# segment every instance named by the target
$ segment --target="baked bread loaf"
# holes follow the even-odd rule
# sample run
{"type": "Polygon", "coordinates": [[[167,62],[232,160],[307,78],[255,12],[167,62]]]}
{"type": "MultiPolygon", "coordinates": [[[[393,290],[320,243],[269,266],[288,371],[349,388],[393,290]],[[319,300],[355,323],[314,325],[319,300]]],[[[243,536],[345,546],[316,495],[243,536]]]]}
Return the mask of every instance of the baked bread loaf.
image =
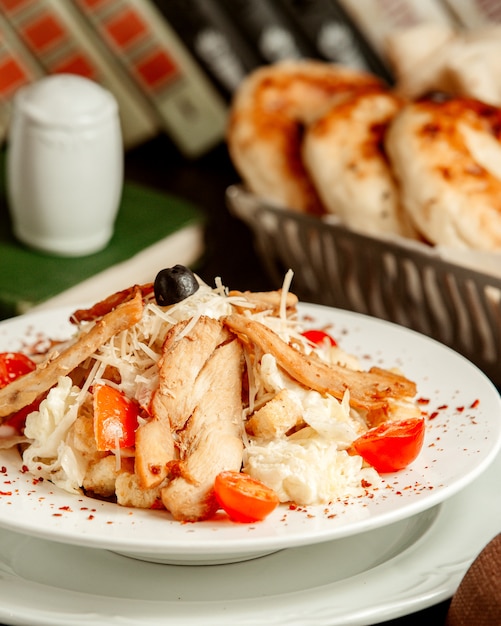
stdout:
{"type": "Polygon", "coordinates": [[[397,30],[387,37],[386,50],[395,74],[399,93],[410,99],[416,99],[437,90],[456,96],[471,97],[495,106],[501,106],[501,24],[496,24],[473,30],[456,31],[448,25],[427,23],[397,30]]]}
{"type": "Polygon", "coordinates": [[[395,234],[415,238],[417,233],[401,204],[399,191],[392,171],[383,148],[384,135],[387,127],[404,104],[403,100],[386,89],[380,88],[356,92],[334,106],[323,116],[306,129],[303,145],[303,161],[327,211],[338,216],[345,225],[360,232],[372,235],[395,234]]]}
{"type": "Polygon", "coordinates": [[[234,165],[248,188],[257,195],[279,206],[313,214],[323,214],[325,210],[301,159],[301,147],[304,128],[323,115],[337,99],[362,88],[381,85],[381,81],[373,75],[322,61],[292,60],[262,67],[249,74],[240,86],[232,103],[227,134],[227,145],[234,165]]]}
{"type": "MultiPolygon", "coordinates": [[[[440,93],[412,100],[371,74],[323,61],[295,60],[268,65],[253,71],[241,84],[232,102],[227,133],[227,145],[233,162],[247,188],[257,196],[279,207],[320,216],[334,213],[347,227],[372,236],[397,235],[451,248],[490,251],[501,251],[501,108],[470,96],[440,93]]],[[[429,46],[440,50],[453,38],[449,31],[436,33],[429,46]]],[[[413,57],[417,67],[429,57],[429,47],[424,60],[413,57]]],[[[411,60],[404,69],[410,73],[411,60]]]]}
{"type": "Polygon", "coordinates": [[[429,98],[406,104],[387,129],[385,142],[392,169],[399,183],[402,202],[408,214],[417,228],[429,243],[457,248],[469,248],[492,251],[501,249],[501,109],[467,98],[429,98]]]}

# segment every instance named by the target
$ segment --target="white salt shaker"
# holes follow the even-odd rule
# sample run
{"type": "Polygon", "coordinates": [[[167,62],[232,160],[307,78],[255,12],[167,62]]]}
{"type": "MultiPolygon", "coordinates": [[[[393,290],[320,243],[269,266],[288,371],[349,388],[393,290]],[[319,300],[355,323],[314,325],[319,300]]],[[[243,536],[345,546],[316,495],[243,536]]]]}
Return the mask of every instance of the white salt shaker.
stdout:
{"type": "Polygon", "coordinates": [[[18,91],[15,98],[8,137],[6,175],[8,202],[15,236],[28,246],[47,253],[68,257],[89,255],[104,248],[112,237],[123,186],[123,145],[117,103],[112,94],[93,81],[76,75],[61,74],[46,77],[18,91]]]}

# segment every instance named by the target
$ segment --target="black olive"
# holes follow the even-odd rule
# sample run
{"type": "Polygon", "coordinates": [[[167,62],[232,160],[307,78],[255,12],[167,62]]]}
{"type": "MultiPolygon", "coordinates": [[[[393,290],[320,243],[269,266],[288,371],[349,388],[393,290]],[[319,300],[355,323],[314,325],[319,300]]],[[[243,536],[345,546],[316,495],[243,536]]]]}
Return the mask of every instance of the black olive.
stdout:
{"type": "Polygon", "coordinates": [[[193,272],[187,267],[178,264],[171,268],[162,269],[157,275],[154,282],[154,291],[156,302],[161,306],[166,306],[174,304],[183,300],[195,293],[199,288],[199,284],[193,272]]]}

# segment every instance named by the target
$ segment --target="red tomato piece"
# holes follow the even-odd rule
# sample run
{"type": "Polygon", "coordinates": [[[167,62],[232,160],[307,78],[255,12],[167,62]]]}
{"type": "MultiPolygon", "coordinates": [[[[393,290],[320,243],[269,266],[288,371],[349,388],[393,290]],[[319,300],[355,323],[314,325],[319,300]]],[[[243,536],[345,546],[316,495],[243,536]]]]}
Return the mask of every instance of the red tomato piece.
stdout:
{"type": "Polygon", "coordinates": [[[21,376],[26,374],[35,369],[36,365],[29,357],[22,353],[14,352],[4,352],[0,354],[0,388],[4,387],[8,384],[21,376]]]}
{"type": "Polygon", "coordinates": [[[425,430],[424,418],[411,418],[404,420],[384,423],[368,431],[352,443],[352,448],[380,473],[385,473],[397,471],[403,469],[416,459],[423,445],[425,430]]]}
{"type": "Polygon", "coordinates": [[[31,412],[39,410],[39,408],[42,398],[40,398],[29,405],[10,415],[4,422],[5,425],[10,426],[14,428],[21,433],[24,432],[25,422],[26,424],[26,418],[31,412]]]}
{"type": "Polygon", "coordinates": [[[307,330],[301,334],[311,342],[318,345],[322,345],[326,341],[332,346],[337,346],[337,343],[334,338],[324,331],[312,329],[313,330],[307,330]]]}
{"type": "Polygon", "coordinates": [[[232,521],[246,523],[261,521],[271,513],[279,505],[279,499],[275,491],[261,482],[244,473],[233,471],[223,471],[216,476],[214,487],[216,499],[232,521]]]}
{"type": "Polygon", "coordinates": [[[118,448],[132,447],[135,443],[135,432],[137,428],[139,411],[138,405],[125,396],[125,394],[115,388],[108,385],[103,384],[95,387],[93,404],[94,412],[94,434],[98,451],[112,451],[118,448]]]}
{"type": "MultiPolygon", "coordinates": [[[[36,365],[29,357],[22,353],[14,352],[5,352],[0,354],[0,388],[4,387],[18,378],[34,370],[36,365]]],[[[22,433],[25,425],[26,416],[33,411],[38,409],[40,401],[39,400],[20,410],[12,414],[5,420],[4,424],[12,427],[22,433]]]]}

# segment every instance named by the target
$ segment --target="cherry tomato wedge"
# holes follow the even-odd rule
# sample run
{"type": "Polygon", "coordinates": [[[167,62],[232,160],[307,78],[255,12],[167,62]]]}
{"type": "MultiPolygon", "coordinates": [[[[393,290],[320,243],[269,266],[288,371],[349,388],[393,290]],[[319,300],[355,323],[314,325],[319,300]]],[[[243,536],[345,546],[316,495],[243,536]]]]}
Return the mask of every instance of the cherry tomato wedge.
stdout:
{"type": "Polygon", "coordinates": [[[393,422],[386,422],[368,431],[352,443],[353,449],[380,473],[385,473],[397,471],[403,469],[416,459],[423,445],[425,430],[424,418],[412,418],[393,422]]]}
{"type": "Polygon", "coordinates": [[[0,354],[0,388],[4,387],[11,382],[23,375],[26,374],[35,369],[36,365],[29,357],[22,353],[12,352],[4,352],[0,354]]]}
{"type": "Polygon", "coordinates": [[[244,473],[233,471],[223,471],[216,476],[214,487],[215,495],[219,504],[229,516],[232,521],[246,523],[261,521],[271,513],[279,505],[279,499],[275,491],[259,481],[244,473]]]}
{"type": "Polygon", "coordinates": [[[41,402],[43,398],[39,398],[32,403],[24,407],[18,411],[10,415],[3,423],[3,425],[10,426],[15,429],[20,433],[24,432],[26,421],[26,417],[31,413],[38,410],[41,402]]]}
{"type": "Polygon", "coordinates": [[[337,346],[337,343],[334,338],[324,331],[312,329],[313,330],[307,330],[301,334],[311,342],[318,345],[322,345],[326,341],[332,346],[337,346]]]}
{"type": "Polygon", "coordinates": [[[98,451],[112,451],[118,448],[132,447],[135,443],[135,432],[137,428],[139,410],[138,405],[125,396],[122,392],[108,385],[102,384],[96,386],[93,391],[94,395],[93,403],[94,415],[94,434],[98,451]]]}
{"type": "MultiPolygon", "coordinates": [[[[18,378],[34,370],[36,365],[29,357],[22,353],[14,352],[4,352],[0,354],[0,388],[4,387],[18,378]]],[[[38,409],[41,400],[39,400],[10,415],[5,421],[4,424],[12,427],[22,433],[25,425],[26,416],[33,411],[38,409]]]]}

